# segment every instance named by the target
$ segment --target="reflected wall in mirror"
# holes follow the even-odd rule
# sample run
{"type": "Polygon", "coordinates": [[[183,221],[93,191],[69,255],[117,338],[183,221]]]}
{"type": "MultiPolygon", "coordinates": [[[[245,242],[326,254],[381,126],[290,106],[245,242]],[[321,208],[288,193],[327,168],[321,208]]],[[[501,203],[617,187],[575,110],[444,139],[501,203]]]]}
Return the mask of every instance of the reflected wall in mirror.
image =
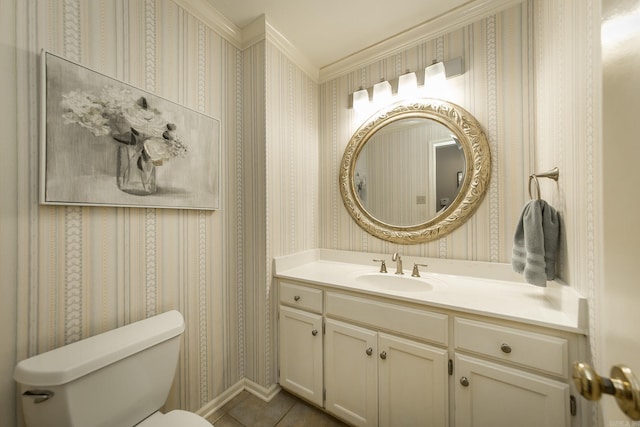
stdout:
{"type": "Polygon", "coordinates": [[[423,99],[416,102],[396,104],[377,113],[355,132],[345,150],[340,170],[339,185],[345,206],[356,222],[367,232],[382,239],[405,244],[425,242],[439,238],[459,226],[475,212],[484,195],[490,173],[490,155],[487,140],[476,119],[459,106],[439,100],[423,99]]]}
{"type": "Polygon", "coordinates": [[[383,127],[370,138],[359,154],[356,164],[355,175],[357,196],[364,209],[374,217],[385,223],[409,226],[423,223],[434,217],[437,212],[449,206],[458,193],[457,172],[465,170],[465,161],[461,146],[448,128],[433,120],[417,118],[396,121],[383,127]]]}

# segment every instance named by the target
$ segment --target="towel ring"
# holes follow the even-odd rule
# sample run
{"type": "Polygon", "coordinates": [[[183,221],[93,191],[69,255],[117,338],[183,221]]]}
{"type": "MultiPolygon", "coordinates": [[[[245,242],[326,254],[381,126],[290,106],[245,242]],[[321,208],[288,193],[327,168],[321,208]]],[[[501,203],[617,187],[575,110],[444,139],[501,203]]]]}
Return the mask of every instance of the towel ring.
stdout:
{"type": "Polygon", "coordinates": [[[538,178],[549,178],[555,180],[553,181],[558,181],[559,175],[559,171],[558,167],[554,167],[554,168],[544,173],[537,174],[533,174],[529,175],[529,189],[528,187],[530,199],[533,200],[534,198],[532,194],[531,185],[534,181],[537,194],[537,200],[541,200],[541,193],[538,178]]]}

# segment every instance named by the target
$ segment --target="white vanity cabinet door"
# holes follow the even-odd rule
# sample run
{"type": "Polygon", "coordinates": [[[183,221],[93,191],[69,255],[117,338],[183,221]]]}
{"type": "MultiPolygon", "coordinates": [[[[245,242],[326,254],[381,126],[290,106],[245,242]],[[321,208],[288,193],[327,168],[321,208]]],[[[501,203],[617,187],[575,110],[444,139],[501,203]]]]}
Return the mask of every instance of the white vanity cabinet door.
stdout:
{"type": "Polygon", "coordinates": [[[553,380],[523,371],[471,357],[456,354],[455,363],[455,427],[565,427],[570,426],[570,418],[569,405],[570,393],[568,384],[553,380]]]}
{"type": "Polygon", "coordinates": [[[379,426],[384,427],[411,426],[448,426],[448,354],[447,350],[379,332],[378,341],[379,405],[379,426]]]}
{"type": "Polygon", "coordinates": [[[325,352],[325,383],[326,393],[325,408],[329,412],[356,426],[378,426],[378,418],[377,332],[331,319],[326,319],[325,352]]]}
{"type": "Polygon", "coordinates": [[[279,356],[280,386],[321,407],[323,403],[323,359],[322,336],[322,315],[310,313],[287,307],[281,305],[279,308],[280,312],[279,323],[279,356]]]}

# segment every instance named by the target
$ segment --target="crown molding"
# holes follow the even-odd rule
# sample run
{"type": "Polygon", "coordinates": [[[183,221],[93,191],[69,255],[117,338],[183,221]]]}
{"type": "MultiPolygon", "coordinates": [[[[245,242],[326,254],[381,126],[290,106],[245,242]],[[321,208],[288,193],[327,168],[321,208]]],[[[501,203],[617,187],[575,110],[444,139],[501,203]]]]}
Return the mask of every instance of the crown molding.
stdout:
{"type": "Polygon", "coordinates": [[[307,74],[314,82],[318,82],[320,70],[299,50],[281,33],[265,19],[265,25],[266,39],[277,47],[282,52],[295,64],[307,74]]]}
{"type": "Polygon", "coordinates": [[[333,63],[320,68],[318,82],[323,83],[395,54],[406,50],[459,28],[501,11],[511,6],[521,3],[525,0],[473,0],[453,10],[409,29],[333,63]]]}
{"type": "Polygon", "coordinates": [[[205,0],[172,0],[179,6],[199,19],[206,25],[238,48],[244,50],[263,40],[267,40],[275,45],[280,50],[294,63],[304,71],[315,83],[319,80],[319,68],[315,65],[281,33],[269,23],[266,16],[262,15],[244,28],[240,29],[205,0]]]}
{"type": "Polygon", "coordinates": [[[203,22],[203,23],[226,39],[236,47],[241,48],[242,44],[242,30],[234,24],[227,18],[218,11],[209,3],[205,0],[172,0],[179,6],[203,22]]]}

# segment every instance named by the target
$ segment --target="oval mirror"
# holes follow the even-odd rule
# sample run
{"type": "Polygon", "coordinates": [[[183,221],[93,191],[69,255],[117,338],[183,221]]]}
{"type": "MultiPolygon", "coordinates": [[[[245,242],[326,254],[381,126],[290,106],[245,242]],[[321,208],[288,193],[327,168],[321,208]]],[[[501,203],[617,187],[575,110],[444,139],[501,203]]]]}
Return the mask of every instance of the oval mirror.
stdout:
{"type": "Polygon", "coordinates": [[[413,102],[395,104],[378,112],[356,131],[349,142],[343,155],[339,178],[340,191],[346,208],[355,221],[368,233],[385,240],[405,244],[421,243],[442,237],[466,221],[477,209],[484,196],[490,176],[490,151],[486,137],[475,117],[459,106],[442,100],[423,99],[413,102]]]}

